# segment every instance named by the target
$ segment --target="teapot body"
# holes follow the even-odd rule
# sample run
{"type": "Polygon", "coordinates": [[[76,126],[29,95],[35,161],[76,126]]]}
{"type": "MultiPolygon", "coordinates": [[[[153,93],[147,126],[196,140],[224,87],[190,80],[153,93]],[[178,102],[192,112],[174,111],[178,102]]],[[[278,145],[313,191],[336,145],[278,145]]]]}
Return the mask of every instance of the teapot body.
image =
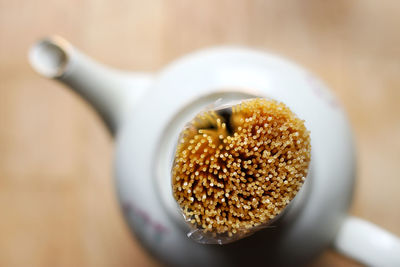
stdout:
{"type": "Polygon", "coordinates": [[[344,112],[332,93],[314,76],[292,63],[275,55],[239,48],[226,48],[222,47],[202,51],[185,57],[173,63],[153,78],[141,95],[141,99],[131,105],[128,93],[126,111],[116,136],[116,157],[115,162],[116,184],[119,199],[125,218],[136,237],[155,257],[172,266],[230,266],[255,263],[282,265],[304,263],[316,255],[331,243],[347,213],[353,189],[355,165],[354,150],[350,128],[344,112]],[[175,146],[180,131],[193,116],[204,108],[217,103],[254,97],[264,97],[283,102],[305,122],[306,127],[310,130],[312,151],[310,171],[305,184],[279,220],[269,227],[251,236],[224,246],[199,244],[187,237],[189,229],[185,223],[172,196],[170,176],[175,146]]]}

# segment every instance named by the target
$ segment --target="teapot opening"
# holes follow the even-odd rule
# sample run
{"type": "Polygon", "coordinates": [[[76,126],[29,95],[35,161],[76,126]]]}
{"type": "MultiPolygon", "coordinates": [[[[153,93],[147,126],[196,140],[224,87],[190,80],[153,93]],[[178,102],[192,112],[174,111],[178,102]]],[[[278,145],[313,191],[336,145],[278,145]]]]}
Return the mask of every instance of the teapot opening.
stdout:
{"type": "MultiPolygon", "coordinates": [[[[215,106],[217,102],[219,106],[223,106],[229,103],[236,102],[257,97],[266,97],[259,93],[247,90],[231,90],[225,91],[220,89],[213,93],[199,97],[189,103],[177,113],[169,122],[164,130],[159,143],[158,148],[155,154],[155,166],[154,171],[155,185],[158,190],[159,199],[170,217],[179,225],[184,232],[191,233],[190,227],[186,224],[178,205],[173,197],[171,175],[171,170],[180,131],[184,128],[187,123],[193,119],[194,115],[205,108],[215,106]]],[[[298,196],[292,201],[290,206],[296,206],[296,208],[291,210],[289,217],[293,217],[296,212],[304,201],[304,197],[298,196]]],[[[302,195],[306,194],[303,189],[298,192],[302,195]]]]}
{"type": "Polygon", "coordinates": [[[49,39],[44,39],[40,41],[33,46],[29,52],[29,60],[31,64],[38,73],[48,78],[55,78],[61,76],[65,71],[68,61],[68,55],[65,49],[63,47],[67,43],[60,38],[56,37],[53,37],[49,39]]]}

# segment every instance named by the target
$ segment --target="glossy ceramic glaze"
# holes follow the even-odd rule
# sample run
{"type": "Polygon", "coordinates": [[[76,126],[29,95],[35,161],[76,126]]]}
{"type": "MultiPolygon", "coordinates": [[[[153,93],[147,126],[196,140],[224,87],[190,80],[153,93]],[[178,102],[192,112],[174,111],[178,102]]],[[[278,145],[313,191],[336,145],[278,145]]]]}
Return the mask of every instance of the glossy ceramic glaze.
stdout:
{"type": "MultiPolygon", "coordinates": [[[[364,223],[355,222],[346,217],[354,185],[355,159],[351,131],[344,111],[335,97],[318,79],[300,67],[276,55],[242,48],[223,47],[204,50],[187,56],[171,64],[158,73],[152,75],[127,73],[111,70],[92,61],[61,39],[53,38],[38,43],[32,50],[30,55],[31,63],[42,75],[60,80],[70,86],[89,101],[99,112],[116,137],[116,151],[115,170],[118,195],[125,218],[135,235],[150,252],[162,262],[175,266],[228,266],[258,263],[280,265],[305,263],[329,245],[334,244],[345,253],[367,263],[374,263],[362,254],[376,249],[376,243],[352,250],[354,240],[346,238],[364,223]],[[245,239],[223,246],[198,244],[186,236],[188,230],[172,196],[170,175],[174,150],[180,130],[199,111],[211,105],[254,97],[264,97],[284,102],[303,120],[311,133],[312,157],[310,171],[305,184],[296,197],[285,210],[284,214],[269,227],[245,239]]],[[[400,250],[397,237],[390,236],[391,248],[381,250],[389,253],[400,250]]],[[[389,262],[383,256],[376,262],[388,264],[400,262],[398,257],[389,262]]]]}

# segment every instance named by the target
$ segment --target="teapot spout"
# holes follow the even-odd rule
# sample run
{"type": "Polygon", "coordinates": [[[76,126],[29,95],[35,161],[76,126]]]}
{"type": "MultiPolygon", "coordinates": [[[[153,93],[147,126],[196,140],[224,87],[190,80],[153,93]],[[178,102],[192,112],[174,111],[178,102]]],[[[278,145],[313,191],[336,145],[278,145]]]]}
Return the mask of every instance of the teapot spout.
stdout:
{"type": "Polygon", "coordinates": [[[98,112],[113,135],[116,133],[123,120],[127,113],[128,106],[133,105],[138,101],[151,82],[151,75],[143,73],[134,73],[124,72],[109,68],[98,63],[82,53],[62,38],[57,36],[53,36],[41,40],[32,46],[29,52],[29,59],[30,63],[35,70],[44,77],[58,80],[71,88],[90,103],[98,112]]]}

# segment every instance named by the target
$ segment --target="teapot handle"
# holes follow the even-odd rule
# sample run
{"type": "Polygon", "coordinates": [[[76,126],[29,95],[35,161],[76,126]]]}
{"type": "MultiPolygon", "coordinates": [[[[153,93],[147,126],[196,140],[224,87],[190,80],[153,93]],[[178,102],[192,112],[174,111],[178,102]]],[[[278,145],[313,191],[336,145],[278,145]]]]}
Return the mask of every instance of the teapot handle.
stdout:
{"type": "Polygon", "coordinates": [[[349,216],[344,221],[333,243],[334,248],[341,253],[355,259],[360,262],[369,266],[400,266],[400,238],[389,232],[367,221],[355,217],[349,216]]]}

